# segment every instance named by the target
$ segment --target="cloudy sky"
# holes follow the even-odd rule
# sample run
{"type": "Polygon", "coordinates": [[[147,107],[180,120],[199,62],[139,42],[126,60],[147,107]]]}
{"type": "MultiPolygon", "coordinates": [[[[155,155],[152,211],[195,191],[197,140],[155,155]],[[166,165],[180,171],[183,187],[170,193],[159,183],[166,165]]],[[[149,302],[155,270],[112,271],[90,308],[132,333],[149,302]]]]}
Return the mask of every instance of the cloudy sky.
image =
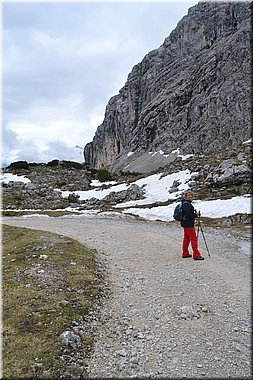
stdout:
{"type": "Polygon", "coordinates": [[[102,123],[106,106],[110,97],[116,95],[125,83],[132,68],[150,51],[159,47],[192,5],[196,5],[198,1],[127,1],[99,1],[87,2],[46,1],[34,2],[2,2],[2,53],[3,61],[2,73],[3,103],[2,108],[2,162],[7,164],[20,160],[31,162],[47,162],[53,159],[70,160],[84,162],[81,148],[92,139],[98,126],[102,123]]]}

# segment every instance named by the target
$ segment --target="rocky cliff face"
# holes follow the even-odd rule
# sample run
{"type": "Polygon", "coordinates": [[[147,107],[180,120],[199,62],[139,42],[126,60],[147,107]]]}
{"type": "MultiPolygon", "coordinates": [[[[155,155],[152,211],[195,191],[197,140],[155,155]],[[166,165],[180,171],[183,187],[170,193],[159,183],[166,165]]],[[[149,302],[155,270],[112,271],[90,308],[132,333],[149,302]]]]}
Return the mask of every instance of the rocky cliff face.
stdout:
{"type": "Polygon", "coordinates": [[[108,101],[103,122],[97,129],[93,141],[84,147],[85,162],[96,168],[105,167],[112,170],[125,169],[130,159],[128,153],[133,152],[139,157],[148,152],[162,151],[168,153],[178,148],[183,154],[222,149],[228,146],[233,147],[249,138],[251,127],[250,107],[251,91],[251,70],[250,66],[251,54],[250,40],[251,24],[251,2],[210,2],[200,3],[189,10],[169,36],[159,48],[147,54],[140,63],[134,66],[124,87],[108,101]]]}

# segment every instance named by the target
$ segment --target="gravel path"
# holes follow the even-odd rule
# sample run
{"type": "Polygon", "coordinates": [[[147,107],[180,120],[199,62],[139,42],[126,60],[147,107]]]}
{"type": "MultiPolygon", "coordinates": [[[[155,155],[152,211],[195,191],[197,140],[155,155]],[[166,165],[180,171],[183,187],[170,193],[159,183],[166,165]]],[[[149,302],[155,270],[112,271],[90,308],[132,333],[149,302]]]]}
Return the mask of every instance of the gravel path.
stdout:
{"type": "Polygon", "coordinates": [[[13,218],[3,218],[3,223],[23,227],[46,230],[71,237],[88,246],[97,250],[98,260],[105,266],[107,279],[111,290],[110,297],[104,301],[100,311],[100,318],[94,318],[92,323],[95,334],[95,348],[88,367],[89,377],[98,377],[127,378],[131,377],[202,378],[251,378],[251,306],[250,287],[251,277],[250,268],[251,256],[244,254],[240,248],[242,241],[223,231],[203,227],[210,252],[211,258],[207,255],[201,238],[200,249],[205,258],[204,262],[181,258],[182,228],[176,224],[139,221],[125,217],[119,218],[97,217],[90,218],[78,217],[49,218],[45,217],[13,218]]]}

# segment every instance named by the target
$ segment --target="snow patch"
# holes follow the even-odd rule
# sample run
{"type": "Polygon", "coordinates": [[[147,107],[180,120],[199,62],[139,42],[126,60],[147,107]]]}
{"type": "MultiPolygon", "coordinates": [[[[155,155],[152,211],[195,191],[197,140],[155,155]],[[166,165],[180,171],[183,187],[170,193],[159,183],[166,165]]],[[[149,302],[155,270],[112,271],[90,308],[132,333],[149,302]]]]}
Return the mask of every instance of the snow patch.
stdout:
{"type": "MultiPolygon", "coordinates": [[[[193,205],[197,211],[201,211],[201,215],[204,217],[214,218],[225,217],[239,213],[244,213],[251,214],[251,197],[248,195],[244,196],[238,196],[227,200],[223,200],[219,199],[217,200],[203,201],[199,200],[193,201],[193,205]]],[[[130,208],[122,212],[137,215],[145,219],[151,220],[174,221],[173,215],[174,209],[177,203],[178,202],[174,202],[167,206],[162,206],[142,209],[140,208],[130,208]]]]}
{"type": "Polygon", "coordinates": [[[13,174],[9,173],[5,173],[0,176],[0,182],[8,184],[10,181],[16,182],[29,183],[31,182],[27,177],[13,174]]]}

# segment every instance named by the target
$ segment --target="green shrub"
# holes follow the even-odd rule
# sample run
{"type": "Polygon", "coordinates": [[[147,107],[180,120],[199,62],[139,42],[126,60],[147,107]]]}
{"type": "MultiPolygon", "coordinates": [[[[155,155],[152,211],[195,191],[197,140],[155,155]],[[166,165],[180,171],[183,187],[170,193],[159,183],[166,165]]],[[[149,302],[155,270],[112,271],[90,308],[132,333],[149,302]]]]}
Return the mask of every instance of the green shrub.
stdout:
{"type": "Polygon", "coordinates": [[[62,181],[60,182],[56,182],[56,185],[55,183],[56,188],[60,189],[64,186],[68,184],[67,183],[66,181],[62,181]]]}
{"type": "Polygon", "coordinates": [[[79,200],[80,196],[78,194],[72,193],[70,195],[69,193],[68,199],[69,203],[79,203],[79,200]]]}
{"type": "Polygon", "coordinates": [[[108,170],[104,169],[101,169],[97,171],[97,178],[100,182],[104,182],[112,180],[112,177],[108,170]]]}
{"type": "Polygon", "coordinates": [[[46,164],[34,162],[30,163],[29,161],[29,166],[32,167],[43,166],[46,164]]]}
{"type": "Polygon", "coordinates": [[[12,163],[11,163],[8,168],[9,169],[29,169],[29,165],[27,161],[17,161],[12,163]]]}
{"type": "Polygon", "coordinates": [[[57,159],[55,159],[47,163],[47,166],[52,167],[58,166],[59,164],[59,160],[57,159]]]}
{"type": "Polygon", "coordinates": [[[97,169],[93,168],[89,168],[89,170],[92,175],[96,175],[98,171],[97,169]]]}
{"type": "Polygon", "coordinates": [[[64,167],[69,168],[82,169],[83,169],[83,165],[80,163],[72,161],[66,161],[64,160],[59,163],[64,167]]]}

